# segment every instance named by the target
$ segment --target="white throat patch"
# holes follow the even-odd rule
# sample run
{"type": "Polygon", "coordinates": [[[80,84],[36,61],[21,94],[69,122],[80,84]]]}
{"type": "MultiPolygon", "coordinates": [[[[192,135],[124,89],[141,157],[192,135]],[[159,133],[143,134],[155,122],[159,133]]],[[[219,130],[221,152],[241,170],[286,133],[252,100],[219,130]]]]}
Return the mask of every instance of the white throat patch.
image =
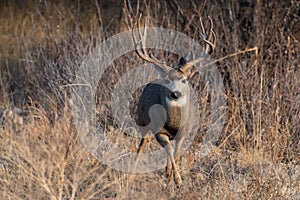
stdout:
{"type": "Polygon", "coordinates": [[[182,107],[186,105],[187,103],[187,96],[185,95],[176,100],[172,99],[170,99],[170,98],[166,96],[165,99],[165,100],[167,104],[168,105],[172,107],[182,107]]]}

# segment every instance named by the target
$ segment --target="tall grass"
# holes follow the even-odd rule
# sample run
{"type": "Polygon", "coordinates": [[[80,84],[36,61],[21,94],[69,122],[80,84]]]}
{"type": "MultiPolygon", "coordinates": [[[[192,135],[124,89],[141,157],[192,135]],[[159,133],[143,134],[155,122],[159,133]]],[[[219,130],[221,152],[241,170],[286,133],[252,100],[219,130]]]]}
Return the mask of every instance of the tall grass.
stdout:
{"type": "MultiPolygon", "coordinates": [[[[127,199],[133,198],[183,199],[219,199],[271,199],[275,198],[292,199],[300,199],[300,107],[299,80],[300,74],[299,61],[300,3],[295,1],[281,2],[242,1],[238,3],[226,1],[205,1],[201,3],[187,3],[172,1],[151,1],[151,16],[155,25],[174,29],[183,32],[200,41],[198,17],[212,16],[218,41],[216,50],[213,57],[224,78],[227,104],[227,120],[217,147],[208,155],[203,158],[198,154],[202,143],[197,138],[187,152],[182,156],[180,168],[183,177],[184,188],[176,189],[165,181],[163,170],[148,174],[138,175],[133,183],[128,183],[128,174],[111,169],[99,162],[84,147],[73,124],[70,95],[72,91],[71,83],[79,75],[75,73],[86,55],[92,52],[99,42],[121,29],[120,18],[115,16],[109,17],[111,12],[120,16],[122,1],[114,1],[115,5],[102,1],[28,1],[19,5],[19,1],[1,1],[0,6],[0,146],[0,196],[4,199],[92,199],[108,198],[127,199]],[[256,46],[258,51],[246,51],[256,46]]],[[[110,109],[110,93],[121,76],[139,61],[131,53],[121,57],[107,69],[99,84],[100,94],[108,100],[100,102],[96,111],[103,126],[112,140],[121,143],[134,152],[139,142],[120,132],[114,124],[110,109]]],[[[177,60],[176,55],[168,56],[165,52],[159,57],[172,63],[177,60]]],[[[146,5],[141,1],[141,11],[146,5]]]]}

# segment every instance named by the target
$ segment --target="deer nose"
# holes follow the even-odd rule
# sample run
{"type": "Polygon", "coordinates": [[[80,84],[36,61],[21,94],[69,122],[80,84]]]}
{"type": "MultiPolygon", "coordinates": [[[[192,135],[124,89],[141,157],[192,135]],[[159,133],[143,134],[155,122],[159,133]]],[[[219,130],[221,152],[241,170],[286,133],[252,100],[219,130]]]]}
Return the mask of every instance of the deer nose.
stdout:
{"type": "Polygon", "coordinates": [[[177,100],[183,95],[178,91],[173,92],[171,93],[171,97],[176,100],[177,100]]]}

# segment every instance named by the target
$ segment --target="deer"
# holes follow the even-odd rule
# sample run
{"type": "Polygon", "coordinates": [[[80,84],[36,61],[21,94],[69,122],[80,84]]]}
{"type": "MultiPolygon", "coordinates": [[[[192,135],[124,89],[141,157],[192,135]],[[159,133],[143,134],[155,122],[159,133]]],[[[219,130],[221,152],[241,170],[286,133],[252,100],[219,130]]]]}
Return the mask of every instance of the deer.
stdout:
{"type": "MultiPolygon", "coordinates": [[[[140,28],[136,35],[132,30],[132,35],[135,46],[135,51],[139,58],[149,63],[154,64],[155,69],[158,71],[162,78],[148,83],[143,90],[139,98],[136,113],[136,122],[143,136],[137,150],[136,166],[138,162],[138,157],[144,150],[146,144],[150,142],[151,138],[145,136],[152,131],[157,141],[165,150],[167,154],[166,176],[169,181],[173,180],[178,187],[182,187],[182,180],[178,166],[178,161],[180,157],[182,145],[188,132],[192,131],[193,121],[195,117],[195,107],[191,98],[191,90],[189,81],[195,72],[192,67],[203,61],[214,51],[216,44],[216,35],[213,29],[213,23],[211,18],[209,16],[209,21],[210,27],[207,34],[201,19],[200,19],[202,31],[202,40],[204,41],[203,52],[201,56],[191,61],[188,61],[184,58],[180,59],[180,62],[177,66],[169,67],[166,63],[159,60],[152,55],[148,53],[145,47],[146,35],[146,26],[145,24],[143,34],[140,28]],[[175,146],[171,143],[174,139],[175,146]],[[139,40],[135,37],[139,34],[139,40]],[[160,130],[156,130],[160,126],[160,130]]],[[[140,20],[137,25],[140,27],[140,20]]]]}

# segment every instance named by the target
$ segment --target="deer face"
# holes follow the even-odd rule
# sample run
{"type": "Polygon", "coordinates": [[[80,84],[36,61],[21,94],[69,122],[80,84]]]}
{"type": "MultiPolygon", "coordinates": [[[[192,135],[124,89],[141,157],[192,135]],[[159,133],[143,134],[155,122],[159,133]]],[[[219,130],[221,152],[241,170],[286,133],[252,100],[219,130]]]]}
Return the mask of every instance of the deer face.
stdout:
{"type": "Polygon", "coordinates": [[[163,80],[163,87],[162,98],[165,102],[165,104],[169,107],[183,107],[187,105],[189,100],[190,93],[190,89],[189,84],[187,78],[184,73],[177,69],[173,69],[166,73],[163,80]]]}

